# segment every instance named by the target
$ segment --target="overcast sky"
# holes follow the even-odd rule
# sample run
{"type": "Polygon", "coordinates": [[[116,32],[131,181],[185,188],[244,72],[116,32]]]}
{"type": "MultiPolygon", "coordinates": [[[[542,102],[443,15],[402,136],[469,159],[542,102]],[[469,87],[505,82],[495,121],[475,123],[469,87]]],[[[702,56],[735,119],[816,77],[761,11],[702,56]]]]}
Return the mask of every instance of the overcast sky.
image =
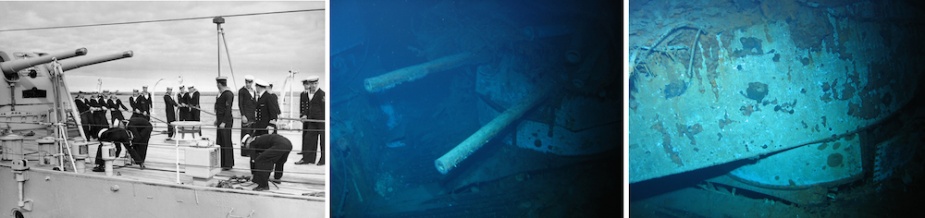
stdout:
{"type": "MultiPolygon", "coordinates": [[[[0,49],[11,55],[15,52],[56,52],[84,48],[88,49],[87,57],[132,50],[135,57],[80,68],[66,72],[67,82],[72,91],[89,91],[97,89],[97,80],[103,78],[103,89],[124,92],[147,85],[152,89],[158,79],[165,79],[157,85],[157,91],[163,91],[165,86],[179,86],[178,76],[182,76],[185,83],[195,83],[199,91],[217,91],[214,80],[217,75],[217,43],[216,26],[210,19],[62,29],[0,32],[0,49]]],[[[298,71],[297,80],[314,74],[322,78],[322,88],[327,90],[325,39],[325,11],[315,11],[238,17],[226,17],[223,25],[234,70],[236,88],[242,86],[245,74],[274,83],[278,91],[290,70],[298,71]]],[[[325,8],[325,2],[0,2],[0,29],[29,28],[167,19],[325,8]]],[[[222,75],[231,78],[225,51],[222,47],[222,75]]],[[[301,86],[297,84],[296,89],[301,90],[301,86]]]]}

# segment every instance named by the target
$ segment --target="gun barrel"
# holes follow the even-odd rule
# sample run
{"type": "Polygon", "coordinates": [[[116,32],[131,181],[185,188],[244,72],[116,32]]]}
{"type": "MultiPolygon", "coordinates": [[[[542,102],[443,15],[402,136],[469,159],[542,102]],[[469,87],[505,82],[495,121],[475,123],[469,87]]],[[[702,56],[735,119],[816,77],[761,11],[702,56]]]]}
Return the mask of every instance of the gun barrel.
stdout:
{"type": "Polygon", "coordinates": [[[87,48],[80,48],[78,49],[55,53],[50,54],[41,56],[35,58],[23,59],[8,61],[4,62],[0,62],[0,68],[5,75],[13,74],[21,70],[37,65],[50,62],[55,59],[61,60],[77,56],[81,56],[87,53],[87,48]]]}
{"type": "Polygon", "coordinates": [[[473,53],[465,52],[437,59],[424,63],[395,70],[375,77],[371,77],[364,80],[364,85],[367,91],[371,93],[379,92],[385,90],[390,89],[402,83],[416,80],[429,74],[448,70],[468,64],[474,63],[479,61],[473,53]]]}
{"type": "Polygon", "coordinates": [[[59,62],[61,64],[62,70],[66,71],[69,70],[74,69],[85,66],[126,58],[133,57],[133,51],[124,51],[126,52],[117,53],[106,55],[91,57],[77,59],[73,59],[59,62]]]}

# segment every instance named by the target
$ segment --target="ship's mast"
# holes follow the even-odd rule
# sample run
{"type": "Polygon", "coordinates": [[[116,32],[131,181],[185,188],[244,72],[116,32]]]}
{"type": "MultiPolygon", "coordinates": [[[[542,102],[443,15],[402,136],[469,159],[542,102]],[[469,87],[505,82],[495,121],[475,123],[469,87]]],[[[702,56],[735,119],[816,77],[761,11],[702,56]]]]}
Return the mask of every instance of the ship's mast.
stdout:
{"type": "Polygon", "coordinates": [[[216,76],[221,76],[221,65],[220,61],[221,57],[220,53],[221,49],[221,39],[222,31],[221,24],[225,23],[224,18],[220,17],[217,17],[213,18],[213,23],[215,23],[217,27],[217,57],[218,75],[216,76]]]}
{"type": "Polygon", "coordinates": [[[217,24],[217,56],[218,76],[221,76],[221,52],[222,42],[224,42],[224,46],[226,51],[226,56],[228,60],[229,64],[229,70],[231,74],[231,79],[233,86],[236,86],[235,81],[233,67],[230,56],[230,52],[228,48],[227,41],[225,37],[223,28],[220,26],[225,22],[223,17],[219,16],[213,18],[213,23],[217,24]]]}

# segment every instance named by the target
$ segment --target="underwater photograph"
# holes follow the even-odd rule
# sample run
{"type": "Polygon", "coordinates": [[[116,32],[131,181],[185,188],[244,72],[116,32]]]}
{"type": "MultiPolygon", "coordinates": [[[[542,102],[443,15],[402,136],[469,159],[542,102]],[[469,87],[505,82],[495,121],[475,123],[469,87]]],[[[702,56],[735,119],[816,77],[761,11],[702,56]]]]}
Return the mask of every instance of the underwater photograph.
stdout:
{"type": "Polygon", "coordinates": [[[925,121],[922,72],[925,68],[923,33],[925,5],[919,1],[801,0],[762,0],[696,1],[630,0],[628,11],[628,60],[625,74],[629,79],[628,126],[629,215],[637,217],[901,217],[916,211],[925,190],[923,185],[925,121]]]}
{"type": "Polygon", "coordinates": [[[623,85],[620,72],[622,34],[619,1],[410,1],[390,2],[346,0],[331,2],[330,71],[330,156],[331,163],[330,204],[332,217],[619,217],[622,213],[622,112],[623,85]]]}

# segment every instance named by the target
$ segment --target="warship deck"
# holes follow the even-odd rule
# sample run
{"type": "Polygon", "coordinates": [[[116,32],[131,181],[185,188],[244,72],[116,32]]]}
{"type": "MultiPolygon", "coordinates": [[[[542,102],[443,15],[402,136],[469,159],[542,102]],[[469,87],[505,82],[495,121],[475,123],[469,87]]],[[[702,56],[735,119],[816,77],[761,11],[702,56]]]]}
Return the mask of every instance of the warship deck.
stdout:
{"type": "MultiPolygon", "coordinates": [[[[177,183],[176,163],[178,150],[174,146],[174,141],[167,141],[166,128],[162,123],[155,123],[155,128],[150,139],[146,161],[146,169],[142,170],[137,165],[115,166],[113,177],[146,182],[167,183],[177,183]]],[[[284,175],[278,184],[271,183],[269,192],[281,195],[323,197],[325,192],[325,178],[326,166],[319,166],[314,164],[300,165],[294,165],[302,156],[297,154],[301,151],[301,137],[299,132],[279,130],[279,133],[292,141],[293,149],[284,165],[284,175]]],[[[185,168],[183,164],[185,160],[184,146],[180,146],[179,153],[180,171],[179,178],[180,182],[185,185],[215,187],[221,180],[228,180],[233,177],[252,176],[249,167],[249,157],[240,156],[240,143],[235,143],[234,148],[235,165],[232,170],[222,171],[213,177],[206,180],[200,179],[194,180],[192,176],[184,174],[185,168]]],[[[38,165],[38,144],[35,140],[47,135],[43,130],[34,130],[34,136],[25,137],[24,152],[31,168],[52,169],[58,166],[57,164],[43,165],[38,165]]],[[[230,182],[235,189],[249,191],[257,186],[252,182],[242,182],[230,182]]],[[[105,172],[94,172],[90,170],[96,165],[87,160],[85,174],[106,176],[105,172]]],[[[202,132],[203,137],[214,138],[216,130],[203,128],[202,132]]],[[[0,165],[10,167],[11,161],[0,161],[0,165]]],[[[241,137],[236,129],[232,135],[233,140],[241,137]]],[[[74,172],[69,163],[65,167],[67,171],[74,172]]],[[[189,134],[187,138],[193,138],[189,134]]]]}

